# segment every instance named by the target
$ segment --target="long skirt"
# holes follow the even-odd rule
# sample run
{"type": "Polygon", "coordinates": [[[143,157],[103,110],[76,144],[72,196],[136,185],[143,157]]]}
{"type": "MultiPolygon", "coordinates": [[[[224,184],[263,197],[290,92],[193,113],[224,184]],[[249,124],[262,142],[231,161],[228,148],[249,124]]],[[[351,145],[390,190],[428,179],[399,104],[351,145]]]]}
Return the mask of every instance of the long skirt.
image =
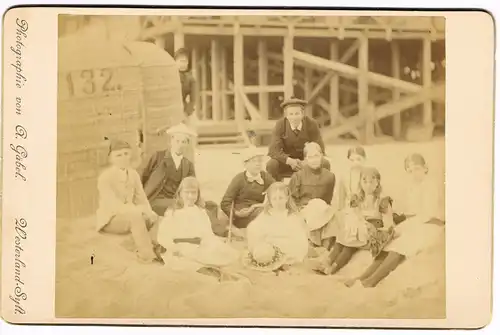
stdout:
{"type": "Polygon", "coordinates": [[[409,218],[396,227],[395,232],[395,239],[388,244],[384,249],[386,251],[393,251],[408,257],[416,255],[422,251],[429,248],[438,243],[440,238],[444,232],[444,226],[440,226],[435,224],[425,223],[418,219],[418,217],[409,218]]]}

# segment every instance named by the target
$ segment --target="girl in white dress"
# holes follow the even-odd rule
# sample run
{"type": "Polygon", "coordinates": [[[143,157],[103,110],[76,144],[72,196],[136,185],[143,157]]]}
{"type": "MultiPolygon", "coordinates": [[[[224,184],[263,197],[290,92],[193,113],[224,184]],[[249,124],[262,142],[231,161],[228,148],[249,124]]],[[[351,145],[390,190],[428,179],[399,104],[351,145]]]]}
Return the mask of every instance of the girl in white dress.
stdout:
{"type": "Polygon", "coordinates": [[[352,286],[358,279],[364,287],[374,287],[400,264],[404,259],[412,257],[438,243],[444,231],[444,202],[437,184],[427,178],[428,169],[424,157],[419,154],[412,154],[405,159],[405,169],[411,178],[407,187],[403,207],[403,216],[407,218],[395,228],[395,239],[388,243],[383,252],[377,257],[369,268],[359,277],[346,282],[346,286],[352,286]]]}
{"type": "Polygon", "coordinates": [[[281,182],[275,182],[268,188],[263,211],[255,220],[250,223],[247,229],[247,239],[249,255],[249,265],[255,268],[268,269],[274,269],[272,264],[291,265],[302,262],[306,257],[308,250],[308,235],[306,226],[304,221],[298,213],[298,210],[291,196],[290,191],[287,185],[281,182]],[[269,259],[259,259],[264,255],[269,256],[269,259]],[[273,251],[268,253],[266,250],[273,251]]]}
{"type": "Polygon", "coordinates": [[[185,177],[181,183],[177,192],[175,202],[174,208],[167,210],[159,228],[158,235],[158,241],[167,249],[164,258],[168,267],[168,263],[167,259],[171,260],[176,257],[212,266],[221,266],[230,264],[238,259],[238,253],[232,248],[221,240],[213,233],[210,220],[204,208],[204,204],[200,194],[199,184],[195,177],[185,177]]]}

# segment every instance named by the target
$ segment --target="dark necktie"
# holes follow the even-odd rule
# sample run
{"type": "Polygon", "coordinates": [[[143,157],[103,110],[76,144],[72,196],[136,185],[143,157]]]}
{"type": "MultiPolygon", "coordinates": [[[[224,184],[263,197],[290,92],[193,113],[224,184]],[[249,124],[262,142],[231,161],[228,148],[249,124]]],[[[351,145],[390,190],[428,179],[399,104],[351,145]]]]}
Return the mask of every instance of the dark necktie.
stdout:
{"type": "Polygon", "coordinates": [[[294,134],[297,136],[300,134],[300,130],[298,129],[293,129],[294,134]]]}

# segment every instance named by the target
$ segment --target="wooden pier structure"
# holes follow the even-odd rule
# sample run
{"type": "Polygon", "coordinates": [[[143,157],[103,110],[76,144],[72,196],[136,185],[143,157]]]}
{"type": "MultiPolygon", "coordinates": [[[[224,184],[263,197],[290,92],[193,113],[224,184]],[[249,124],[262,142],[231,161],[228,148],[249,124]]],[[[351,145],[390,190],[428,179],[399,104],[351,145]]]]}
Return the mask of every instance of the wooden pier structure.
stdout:
{"type": "Polygon", "coordinates": [[[444,84],[445,76],[444,17],[360,16],[268,16],[246,15],[242,16],[148,16],[141,19],[141,39],[155,43],[172,54],[182,46],[190,50],[192,71],[197,81],[199,96],[196,107],[199,124],[200,143],[249,143],[253,134],[264,134],[272,129],[275,120],[282,115],[279,105],[284,97],[296,96],[308,100],[307,113],[315,118],[323,129],[325,140],[332,140],[341,137],[353,138],[365,144],[373,143],[380,137],[404,138],[408,124],[415,126],[431,137],[435,126],[444,126],[444,84]]]}

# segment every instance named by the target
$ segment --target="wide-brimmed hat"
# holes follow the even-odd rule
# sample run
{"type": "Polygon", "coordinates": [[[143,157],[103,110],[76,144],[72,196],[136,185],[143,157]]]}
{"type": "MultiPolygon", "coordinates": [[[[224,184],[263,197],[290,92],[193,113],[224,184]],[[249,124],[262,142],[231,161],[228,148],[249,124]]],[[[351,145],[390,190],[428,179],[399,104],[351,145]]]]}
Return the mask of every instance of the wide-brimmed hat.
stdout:
{"type": "Polygon", "coordinates": [[[241,153],[241,157],[243,162],[246,162],[255,157],[262,156],[262,157],[266,155],[262,152],[263,151],[258,150],[258,148],[254,146],[250,146],[242,151],[241,153]]]}
{"type": "Polygon", "coordinates": [[[336,211],[335,207],[329,205],[321,199],[311,199],[308,203],[300,212],[301,216],[303,217],[306,222],[306,224],[310,231],[316,230],[321,228],[327,224],[334,216],[336,211]]]}
{"type": "Polygon", "coordinates": [[[183,123],[180,123],[180,124],[173,126],[168,129],[167,129],[166,133],[170,135],[181,134],[186,135],[184,136],[192,137],[190,136],[196,137],[197,135],[195,132],[183,123]]]}
{"type": "Polygon", "coordinates": [[[244,253],[242,261],[244,266],[250,269],[263,272],[271,272],[279,269],[285,264],[284,259],[284,255],[279,248],[269,243],[264,242],[255,246],[252,251],[244,253]]]}
{"type": "Polygon", "coordinates": [[[290,106],[299,106],[303,107],[307,105],[308,102],[305,100],[300,99],[293,97],[289,97],[291,98],[286,99],[281,103],[280,107],[283,109],[290,106]]]}

